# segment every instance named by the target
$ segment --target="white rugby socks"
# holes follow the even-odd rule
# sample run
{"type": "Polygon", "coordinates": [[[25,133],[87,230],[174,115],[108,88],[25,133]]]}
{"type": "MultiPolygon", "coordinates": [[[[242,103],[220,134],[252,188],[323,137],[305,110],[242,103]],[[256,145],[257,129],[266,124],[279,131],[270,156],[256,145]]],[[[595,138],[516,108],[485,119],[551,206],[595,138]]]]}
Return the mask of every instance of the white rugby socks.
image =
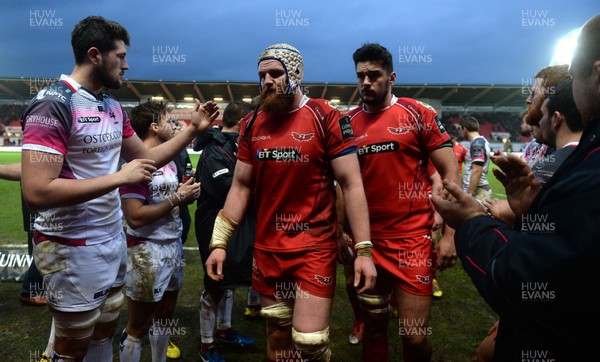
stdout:
{"type": "Polygon", "coordinates": [[[107,338],[99,340],[95,341],[95,340],[90,341],[86,355],[83,360],[85,362],[111,362],[113,359],[112,338],[107,338]]]}
{"type": "Polygon", "coordinates": [[[153,362],[166,362],[166,355],[168,344],[170,337],[170,333],[157,334],[157,331],[154,331],[154,327],[151,327],[149,335],[150,345],[151,345],[152,359],[153,362]]]}
{"type": "Polygon", "coordinates": [[[121,362],[139,362],[141,357],[142,340],[128,335],[124,330],[121,337],[120,346],[120,350],[119,354],[121,362]]]}

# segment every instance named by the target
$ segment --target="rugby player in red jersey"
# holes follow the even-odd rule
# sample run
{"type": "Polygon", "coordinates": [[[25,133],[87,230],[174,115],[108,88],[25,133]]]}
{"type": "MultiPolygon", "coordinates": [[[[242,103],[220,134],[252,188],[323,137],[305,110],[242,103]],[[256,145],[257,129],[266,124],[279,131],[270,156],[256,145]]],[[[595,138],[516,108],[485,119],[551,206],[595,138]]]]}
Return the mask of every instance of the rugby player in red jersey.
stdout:
{"type": "Polygon", "coordinates": [[[452,136],[451,135],[452,148],[456,156],[459,167],[459,174],[463,175],[462,174],[462,168],[464,163],[466,163],[466,158],[468,151],[465,146],[462,145],[462,144],[457,141],[456,137],[452,136]]]}
{"type": "Polygon", "coordinates": [[[348,117],[340,117],[340,113],[321,99],[310,99],[303,94],[299,86],[303,76],[303,61],[298,49],[286,44],[276,44],[266,48],[259,58],[258,71],[260,79],[261,97],[259,108],[250,120],[243,121],[234,179],[223,209],[216,218],[211,245],[212,252],[206,263],[206,269],[212,278],[220,280],[227,241],[245,212],[250,196],[255,198],[257,225],[253,267],[253,288],[261,294],[262,315],[267,319],[268,359],[272,361],[292,358],[313,361],[330,361],[332,352],[328,346],[329,320],[336,279],[336,220],[334,179],[339,183],[346,200],[346,212],[356,240],[355,279],[354,284],[359,293],[374,286],[376,274],[371,257],[371,246],[367,208],[356,152],[354,136],[348,117]]]}
{"type": "Polygon", "coordinates": [[[353,54],[362,106],[348,113],[355,133],[359,159],[368,204],[373,244],[373,260],[377,268],[378,277],[376,288],[358,296],[365,313],[365,326],[363,340],[363,358],[367,361],[385,361],[389,359],[387,332],[390,314],[389,307],[390,294],[393,288],[398,308],[399,331],[403,344],[404,361],[430,360],[431,348],[428,338],[431,331],[428,325],[434,268],[444,269],[453,265],[456,257],[453,239],[453,230],[446,228],[443,236],[436,248],[437,257],[433,258],[431,231],[434,220],[434,211],[429,199],[428,165],[430,159],[442,178],[459,182],[458,166],[448,135],[438,119],[436,111],[430,105],[408,98],[396,98],[391,91],[396,78],[391,55],[387,49],[378,44],[365,44],[353,54]]]}

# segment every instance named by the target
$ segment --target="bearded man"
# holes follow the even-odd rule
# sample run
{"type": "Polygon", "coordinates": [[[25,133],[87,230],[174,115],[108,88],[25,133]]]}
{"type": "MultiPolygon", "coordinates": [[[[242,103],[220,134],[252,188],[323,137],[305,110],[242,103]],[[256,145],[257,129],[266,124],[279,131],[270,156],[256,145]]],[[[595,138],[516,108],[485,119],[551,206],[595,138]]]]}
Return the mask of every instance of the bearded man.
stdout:
{"type": "Polygon", "coordinates": [[[355,285],[360,293],[374,286],[376,272],[371,257],[371,246],[367,206],[357,158],[353,131],[348,117],[344,117],[324,100],[307,98],[300,89],[303,73],[303,60],[298,50],[288,44],[275,44],[266,48],[260,56],[258,64],[261,92],[259,107],[254,114],[243,121],[233,182],[226,201],[215,222],[211,245],[212,252],[206,263],[206,268],[211,278],[219,281],[223,278],[222,267],[226,254],[226,244],[245,212],[252,195],[254,201],[257,223],[253,267],[253,288],[261,295],[262,315],[267,320],[268,360],[299,359],[310,361],[330,361],[332,352],[328,346],[329,320],[336,281],[336,220],[334,179],[340,184],[346,203],[346,212],[357,242],[355,249],[355,285]]]}

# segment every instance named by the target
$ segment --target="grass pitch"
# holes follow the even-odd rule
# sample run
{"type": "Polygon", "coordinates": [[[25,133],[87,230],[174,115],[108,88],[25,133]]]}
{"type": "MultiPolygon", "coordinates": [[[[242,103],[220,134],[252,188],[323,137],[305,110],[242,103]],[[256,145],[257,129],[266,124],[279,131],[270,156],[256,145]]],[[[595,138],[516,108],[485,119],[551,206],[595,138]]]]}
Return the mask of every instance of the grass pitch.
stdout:
{"type": "MultiPolygon", "coordinates": [[[[480,297],[459,263],[454,268],[438,273],[437,277],[444,292],[443,298],[432,302],[430,327],[433,350],[433,361],[474,361],[476,347],[497,317],[480,297]]],[[[48,308],[26,306],[18,300],[21,283],[4,281],[0,286],[0,314],[2,322],[0,326],[0,350],[13,361],[36,361],[45,347],[51,318],[48,308]]],[[[198,361],[199,333],[198,299],[203,275],[193,226],[185,249],[184,285],[180,293],[174,321],[176,334],[171,339],[180,347],[182,354],[180,361],[198,361]]],[[[353,346],[348,343],[347,336],[352,326],[353,314],[345,294],[343,270],[339,266],[331,321],[330,336],[331,345],[336,361],[361,361],[361,345],[353,346]]],[[[236,291],[232,325],[243,334],[256,338],[256,345],[249,350],[221,349],[222,357],[228,361],[262,361],[265,357],[266,342],[264,320],[244,320],[243,313],[246,300],[246,289],[236,291]]],[[[0,244],[26,244],[26,235],[23,229],[19,183],[0,180],[0,191],[3,206],[0,210],[0,244]]],[[[392,361],[401,360],[401,350],[397,320],[391,320],[388,331],[392,361]]],[[[0,163],[20,162],[20,153],[0,153],[0,163]]],[[[489,178],[495,197],[504,198],[502,187],[490,172],[489,178]]],[[[151,361],[147,337],[143,346],[142,361],[151,361]]],[[[120,317],[119,332],[126,324],[126,309],[124,305],[120,317]]],[[[114,339],[114,360],[118,362],[118,340],[114,339]]],[[[193,164],[197,164],[197,155],[192,155],[193,164]]],[[[195,205],[190,205],[192,216],[195,211],[195,205]]]]}

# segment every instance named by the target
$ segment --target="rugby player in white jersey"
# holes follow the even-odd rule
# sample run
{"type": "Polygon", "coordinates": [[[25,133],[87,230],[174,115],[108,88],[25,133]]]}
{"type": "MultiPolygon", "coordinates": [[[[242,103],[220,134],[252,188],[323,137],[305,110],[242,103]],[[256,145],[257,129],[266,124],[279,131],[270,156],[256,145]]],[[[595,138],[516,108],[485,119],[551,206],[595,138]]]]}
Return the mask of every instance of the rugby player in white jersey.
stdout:
{"type": "Polygon", "coordinates": [[[34,257],[47,287],[48,304],[54,319],[55,339],[53,361],[83,361],[112,361],[112,340],[118,320],[119,309],[124,299],[121,290],[125,280],[126,258],[126,244],[121,222],[121,211],[117,187],[151,181],[153,172],[171,160],[218,116],[215,102],[197,103],[192,115],[192,125],[169,141],[148,150],[130,126],[129,119],[116,100],[101,92],[102,88],[119,89],[123,83],[124,72],[129,68],[126,57],[130,34],[120,24],[97,16],[89,16],[74,27],[71,40],[76,64],[70,76],[63,75],[58,82],[40,91],[23,114],[24,132],[22,159],[22,187],[25,200],[31,208],[41,213],[35,222],[34,257]],[[119,156],[129,162],[122,170],[117,169],[119,156]]]}

